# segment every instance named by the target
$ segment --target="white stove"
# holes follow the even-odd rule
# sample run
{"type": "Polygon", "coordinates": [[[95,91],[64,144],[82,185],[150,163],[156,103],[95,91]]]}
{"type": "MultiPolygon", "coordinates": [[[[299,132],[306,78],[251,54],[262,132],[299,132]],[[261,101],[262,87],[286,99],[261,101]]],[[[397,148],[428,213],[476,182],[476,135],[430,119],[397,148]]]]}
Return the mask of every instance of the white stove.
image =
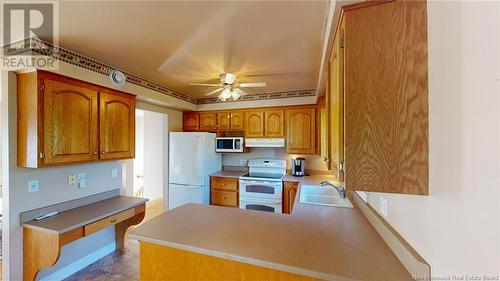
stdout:
{"type": "Polygon", "coordinates": [[[276,159],[253,159],[248,161],[249,172],[239,178],[240,200],[240,208],[243,209],[272,212],[277,213],[282,213],[282,203],[283,179],[286,173],[286,160],[276,159]]]}

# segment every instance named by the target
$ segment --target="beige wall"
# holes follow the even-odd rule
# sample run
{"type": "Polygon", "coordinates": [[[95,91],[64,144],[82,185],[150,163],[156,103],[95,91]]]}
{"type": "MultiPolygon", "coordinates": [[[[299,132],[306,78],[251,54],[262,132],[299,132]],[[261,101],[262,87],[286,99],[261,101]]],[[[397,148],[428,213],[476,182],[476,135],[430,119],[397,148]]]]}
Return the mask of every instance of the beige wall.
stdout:
{"type": "MultiPolygon", "coordinates": [[[[51,168],[35,169],[18,168],[16,155],[17,145],[16,77],[14,73],[8,73],[8,89],[7,93],[2,92],[2,110],[8,110],[8,119],[1,118],[8,121],[8,134],[1,136],[8,136],[8,166],[5,161],[3,166],[8,168],[8,179],[4,183],[4,206],[4,234],[6,239],[3,244],[4,267],[8,266],[9,272],[4,271],[4,280],[22,280],[22,228],[20,222],[20,213],[26,211],[90,195],[114,189],[121,188],[121,177],[111,178],[112,169],[116,168],[121,175],[121,164],[117,161],[113,161],[98,163],[51,168]],[[67,185],[67,174],[86,173],[87,185],[84,189],[79,189],[74,186],[67,185]],[[28,184],[29,180],[39,180],[39,192],[28,193],[28,184]],[[8,106],[4,106],[4,102],[8,102],[8,106]]],[[[91,239],[85,239],[87,243],[79,242],[80,250],[75,250],[74,245],[70,244],[65,247],[67,254],[62,255],[57,269],[63,265],[68,264],[94,251],[107,244],[112,243],[114,234],[113,229],[100,233],[91,239]]],[[[42,273],[42,275],[50,274],[53,270],[42,273]]]]}
{"type": "Polygon", "coordinates": [[[306,159],[306,170],[328,171],[327,164],[323,161],[321,156],[314,154],[306,154],[302,155],[296,154],[287,154],[285,148],[251,148],[251,151],[249,153],[227,154],[223,154],[222,161],[223,166],[247,166],[247,162],[249,159],[264,158],[274,158],[283,159],[287,160],[287,169],[291,169],[291,159],[293,158],[302,157],[306,159]]]}
{"type": "Polygon", "coordinates": [[[429,47],[430,132],[429,137],[430,159],[430,197],[378,194],[369,194],[369,203],[378,210],[380,195],[388,200],[388,221],[430,264],[433,277],[466,274],[481,276],[485,274],[498,276],[500,272],[500,217],[499,212],[500,196],[500,2],[428,1],[429,47]]]}
{"type": "MultiPolygon", "coordinates": [[[[22,229],[19,219],[20,213],[26,211],[118,188],[123,190],[128,178],[133,172],[125,173],[126,163],[131,161],[113,161],[37,169],[25,169],[17,168],[16,147],[17,140],[16,95],[16,75],[11,72],[1,71],[1,97],[0,108],[1,119],[2,155],[3,201],[3,270],[3,280],[22,280],[22,229]],[[87,178],[87,188],[81,189],[67,185],[67,174],[85,173],[87,178]],[[27,181],[36,179],[40,182],[40,191],[33,193],[27,193],[27,181]],[[117,178],[111,178],[111,171],[114,167],[120,172],[117,178]]],[[[60,259],[55,267],[41,272],[39,276],[43,277],[105,246],[114,241],[114,229],[110,228],[96,234],[65,246],[60,259]]],[[[106,76],[61,62],[58,73],[105,86],[113,87],[106,76]]],[[[173,100],[163,94],[127,83],[119,89],[132,93],[143,99],[157,99],[164,104],[173,107],[195,109],[181,101],[173,100]]],[[[148,109],[167,113],[169,126],[173,130],[182,130],[182,112],[165,107],[138,102],[138,106],[148,109]]]]}

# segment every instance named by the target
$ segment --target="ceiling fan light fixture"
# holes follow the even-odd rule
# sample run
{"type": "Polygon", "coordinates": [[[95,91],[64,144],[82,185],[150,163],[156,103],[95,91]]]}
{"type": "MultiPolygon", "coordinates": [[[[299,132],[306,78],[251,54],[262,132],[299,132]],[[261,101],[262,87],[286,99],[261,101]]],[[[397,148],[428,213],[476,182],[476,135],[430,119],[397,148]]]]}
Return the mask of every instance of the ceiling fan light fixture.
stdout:
{"type": "Polygon", "coordinates": [[[220,75],[220,79],[223,84],[227,84],[232,85],[236,79],[236,75],[232,73],[224,73],[220,75]]]}
{"type": "Polygon", "coordinates": [[[219,97],[221,97],[225,100],[231,97],[231,90],[229,88],[225,88],[222,93],[221,93],[219,97]]]}
{"type": "Polygon", "coordinates": [[[233,91],[232,91],[231,95],[234,101],[238,100],[240,98],[240,94],[235,90],[233,91]]]}

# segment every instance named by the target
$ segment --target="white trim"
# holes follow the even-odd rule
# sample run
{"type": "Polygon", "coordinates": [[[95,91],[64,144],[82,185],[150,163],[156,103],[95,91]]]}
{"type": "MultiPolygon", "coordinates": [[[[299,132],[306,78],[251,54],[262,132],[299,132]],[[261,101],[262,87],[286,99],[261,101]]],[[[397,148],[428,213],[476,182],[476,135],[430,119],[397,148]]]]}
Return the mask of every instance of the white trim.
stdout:
{"type": "Polygon", "coordinates": [[[42,281],[62,280],[70,276],[88,266],[96,261],[113,252],[116,250],[116,243],[112,242],[98,250],[60,269],[39,280],[42,281]]]}

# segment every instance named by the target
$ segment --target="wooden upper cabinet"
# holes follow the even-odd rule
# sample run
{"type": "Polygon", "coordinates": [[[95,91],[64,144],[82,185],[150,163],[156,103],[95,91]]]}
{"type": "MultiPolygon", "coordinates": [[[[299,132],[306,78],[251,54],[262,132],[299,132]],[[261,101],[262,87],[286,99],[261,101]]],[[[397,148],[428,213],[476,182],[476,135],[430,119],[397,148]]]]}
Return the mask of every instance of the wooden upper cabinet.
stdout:
{"type": "Polygon", "coordinates": [[[118,159],[131,158],[135,157],[135,97],[133,96],[112,91],[100,92],[100,159],[118,159]]]}
{"type": "Polygon", "coordinates": [[[264,132],[265,137],[276,138],[280,138],[284,137],[284,110],[282,109],[275,109],[271,110],[265,110],[264,113],[265,124],[264,129],[265,127],[265,134],[264,132]]]}
{"type": "Polygon", "coordinates": [[[204,131],[211,130],[216,130],[217,128],[217,114],[214,112],[202,112],[204,113],[200,113],[200,130],[204,131]]]}
{"type": "Polygon", "coordinates": [[[427,14],[425,1],[396,1],[374,6],[344,11],[345,54],[344,70],[345,74],[345,187],[352,190],[427,195],[429,175],[428,154],[428,97],[427,14]]]}
{"type": "Polygon", "coordinates": [[[244,130],[244,112],[242,111],[239,111],[235,112],[231,112],[230,115],[230,126],[231,130],[244,130]]]}
{"type": "Polygon", "coordinates": [[[66,82],[44,79],[42,88],[43,96],[43,111],[44,117],[43,128],[44,136],[43,140],[44,164],[56,164],[96,160],[98,157],[98,136],[97,132],[98,124],[98,93],[94,90],[81,87],[66,82]]]}
{"type": "Polygon", "coordinates": [[[245,137],[252,138],[257,138],[264,137],[264,111],[262,110],[250,110],[245,113],[245,124],[246,128],[245,133],[245,137]]]}
{"type": "Polygon", "coordinates": [[[183,115],[183,130],[186,131],[198,131],[200,128],[200,116],[198,112],[184,112],[183,115]]]}
{"type": "Polygon", "coordinates": [[[286,147],[288,153],[301,154],[312,154],[316,152],[316,107],[306,107],[302,108],[286,109],[286,124],[287,128],[286,147]]]}
{"type": "Polygon", "coordinates": [[[217,115],[217,128],[220,130],[230,130],[231,128],[231,116],[230,112],[218,112],[217,115]]]}
{"type": "Polygon", "coordinates": [[[47,166],[93,161],[104,159],[116,159],[133,158],[135,153],[135,97],[130,95],[75,79],[44,71],[35,71],[17,74],[17,98],[18,113],[17,158],[19,167],[36,168],[47,166]],[[103,156],[100,152],[110,152],[103,156]]]}
{"type": "Polygon", "coordinates": [[[332,173],[340,180],[343,181],[344,147],[344,64],[344,48],[340,45],[343,40],[344,33],[343,23],[341,23],[334,39],[331,56],[329,60],[328,83],[330,115],[329,124],[330,122],[330,160],[332,173]]]}

